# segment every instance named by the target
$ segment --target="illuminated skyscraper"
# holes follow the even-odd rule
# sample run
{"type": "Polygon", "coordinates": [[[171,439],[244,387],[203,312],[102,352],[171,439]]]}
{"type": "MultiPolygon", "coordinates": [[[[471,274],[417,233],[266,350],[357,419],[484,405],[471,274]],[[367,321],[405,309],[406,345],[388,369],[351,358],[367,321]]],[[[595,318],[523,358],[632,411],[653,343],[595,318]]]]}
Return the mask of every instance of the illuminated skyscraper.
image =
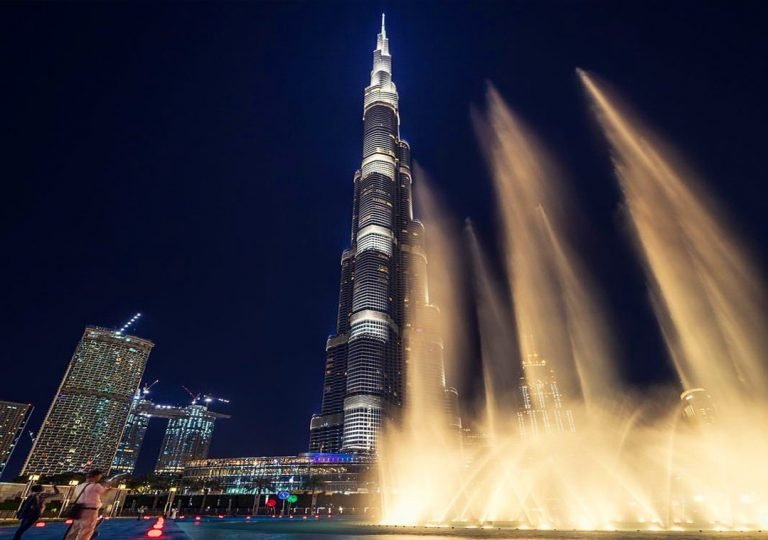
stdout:
{"type": "Polygon", "coordinates": [[[154,416],[163,416],[169,418],[161,449],[155,468],[155,474],[162,475],[177,475],[183,473],[185,464],[191,460],[207,458],[211,442],[215,420],[219,418],[229,418],[229,416],[209,411],[206,405],[194,403],[185,407],[168,407],[162,412],[162,406],[156,407],[154,416]]]}
{"type": "Polygon", "coordinates": [[[23,469],[24,474],[40,474],[47,475],[96,468],[106,470],[110,468],[131,408],[132,400],[138,388],[150,353],[154,345],[151,341],[108,329],[88,326],[78,344],[23,469]]]}
{"type": "Polygon", "coordinates": [[[327,340],[325,380],[321,413],[313,416],[310,426],[310,451],[376,453],[379,430],[387,419],[397,419],[404,399],[406,354],[410,349],[420,354],[408,356],[430,364],[424,368],[434,374],[434,396],[445,411],[454,396],[445,393],[442,357],[442,342],[438,334],[427,328],[435,308],[428,301],[423,225],[414,218],[412,204],[412,178],[410,145],[399,134],[398,92],[392,78],[392,60],[383,17],[374,52],[370,84],[364,91],[362,165],[354,176],[351,246],[341,255],[341,278],[336,333],[327,340]]]}
{"type": "Polygon", "coordinates": [[[124,473],[132,474],[135,470],[137,459],[151,418],[149,410],[154,406],[149,400],[145,399],[142,391],[138,390],[134,396],[124,430],[112,463],[111,474],[124,473]]]}
{"type": "Polygon", "coordinates": [[[216,419],[231,417],[227,415],[209,411],[207,404],[199,405],[196,398],[191,405],[182,407],[170,405],[157,404],[146,398],[148,388],[135,394],[125,428],[112,464],[111,473],[127,473],[132,474],[135,470],[137,460],[150,420],[156,418],[168,420],[162,446],[156,462],[155,474],[174,475],[181,473],[187,461],[207,458],[216,419]]]}
{"type": "Polygon", "coordinates": [[[523,375],[520,382],[520,407],[518,411],[518,421],[521,432],[525,436],[530,436],[549,433],[568,432],[575,432],[575,426],[572,411],[564,406],[562,394],[559,389],[554,370],[547,366],[546,360],[534,353],[528,355],[523,364],[523,375]]]}
{"type": "Polygon", "coordinates": [[[5,401],[0,401],[0,476],[1,476],[23,432],[29,417],[33,409],[32,405],[5,401]]]}

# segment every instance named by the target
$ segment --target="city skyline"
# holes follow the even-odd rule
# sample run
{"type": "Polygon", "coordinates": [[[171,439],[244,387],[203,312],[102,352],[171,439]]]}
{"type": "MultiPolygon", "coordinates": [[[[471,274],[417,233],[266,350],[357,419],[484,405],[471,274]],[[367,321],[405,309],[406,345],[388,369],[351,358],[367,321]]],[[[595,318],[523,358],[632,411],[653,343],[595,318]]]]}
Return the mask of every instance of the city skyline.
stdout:
{"type": "MultiPolygon", "coordinates": [[[[35,403],[32,424],[39,424],[71,353],[74,338],[85,324],[117,322],[138,308],[148,315],[136,333],[158,343],[148,375],[193,385],[204,372],[211,391],[233,398],[233,421],[218,433],[213,456],[273,455],[306,447],[306,418],[318,410],[323,367],[322,344],[335,325],[329,306],[337,301],[336,253],[343,248],[348,225],[349,169],[359,156],[359,82],[366,77],[370,39],[379,13],[370,7],[342,9],[336,15],[352,29],[341,33],[329,15],[305,6],[301,10],[310,22],[297,22],[303,36],[290,43],[267,31],[263,42],[251,36],[252,28],[227,16],[189,18],[164,37],[154,22],[135,50],[147,67],[126,61],[124,71],[106,67],[98,53],[84,53],[85,42],[107,43],[120,58],[132,58],[118,42],[134,43],[116,8],[99,8],[115,38],[90,28],[78,42],[59,22],[37,14],[48,36],[22,56],[31,65],[53,66],[45,41],[58,39],[99,66],[97,73],[71,57],[50,85],[67,96],[56,98],[21,64],[7,68],[22,75],[10,90],[21,110],[11,123],[22,134],[17,143],[21,155],[42,153],[64,172],[53,174],[32,158],[11,163],[21,181],[15,199],[23,203],[7,212],[9,246],[19,254],[6,271],[13,284],[6,324],[9,371],[0,386],[0,398],[35,403]],[[105,140],[102,147],[84,131],[67,142],[71,158],[55,152],[70,132],[53,130],[39,149],[24,126],[73,125],[82,114],[105,140]],[[172,47],[187,28],[199,33],[207,26],[234,28],[223,44],[210,39],[183,51],[172,47]],[[260,432],[241,439],[234,435],[255,420],[245,411],[264,411],[277,402],[280,415],[258,414],[260,432]],[[292,89],[283,97],[258,88],[268,75],[292,89]],[[115,105],[127,98],[129,112],[147,106],[147,119],[132,120],[115,105]],[[201,145],[182,132],[224,134],[222,144],[205,137],[201,145]],[[285,46],[279,65],[265,53],[273,42],[285,46]],[[179,120],[203,102],[198,125],[179,120]],[[183,85],[180,101],[164,116],[165,98],[178,92],[183,85]],[[318,129],[332,140],[317,152],[312,145],[318,129]],[[185,69],[158,76],[168,65],[180,60],[185,69]],[[192,154],[219,156],[201,166],[192,154]],[[156,49],[171,50],[171,59],[152,56],[156,49]],[[207,54],[226,58],[218,71],[207,54]],[[254,60],[257,75],[239,75],[254,60]],[[76,97],[81,84],[90,89],[82,101],[76,97]],[[306,261],[311,261],[314,279],[306,280],[306,261]],[[111,202],[115,211],[101,211],[101,201],[111,202]],[[46,196],[35,191],[37,184],[48,188],[46,196]],[[144,129],[158,119],[160,130],[144,129]],[[235,167],[222,163],[234,154],[235,167]],[[159,158],[145,149],[161,148],[159,158]],[[132,82],[121,91],[122,78],[132,82]],[[300,147],[305,159],[294,159],[300,147]]],[[[478,100],[486,77],[551,135],[584,195],[595,235],[584,242],[606,290],[612,293],[629,352],[623,366],[638,383],[669,379],[667,361],[645,303],[642,276],[620,243],[615,193],[597,193],[610,182],[601,152],[591,139],[571,70],[578,64],[599,69],[632,94],[654,120],[662,119],[675,140],[682,141],[713,179],[730,179],[714,186],[747,236],[764,254],[765,197],[755,196],[760,170],[749,161],[756,149],[755,135],[766,114],[762,96],[767,81],[748,72],[764,47],[754,49],[748,20],[758,18],[744,5],[734,13],[741,33],[726,29],[730,49],[740,52],[741,60],[728,64],[727,77],[699,66],[726,65],[717,9],[706,6],[692,12],[697,24],[677,35],[679,23],[692,14],[678,5],[665,13],[670,19],[655,23],[634,13],[600,15],[590,5],[566,9],[552,20],[535,7],[465,12],[466,25],[430,17],[424,8],[387,10],[398,51],[409,61],[398,63],[398,81],[408,119],[406,136],[418,150],[418,156],[459,216],[472,215],[481,230],[490,229],[482,166],[472,165],[477,145],[470,140],[467,107],[478,100]],[[594,37],[603,23],[614,42],[612,54],[597,53],[604,41],[581,42],[566,20],[570,14],[586,24],[594,37]],[[630,38],[617,38],[621,28],[655,29],[659,44],[636,47],[630,38]],[[537,38],[525,25],[545,18],[565,35],[549,40],[537,38]],[[469,81],[465,90],[438,81],[454,77],[469,81]],[[490,21],[493,17],[508,26],[509,42],[490,21]],[[486,36],[470,36],[467,28],[490,28],[486,36]],[[632,53],[634,73],[618,64],[632,53]],[[737,142],[724,141],[723,133],[742,133],[737,142]],[[437,60],[430,51],[436,44],[445,48],[437,60]]],[[[247,14],[271,14],[284,24],[297,14],[288,8],[243,8],[247,14]]],[[[176,20],[172,9],[164,9],[161,20],[176,20]]]]}

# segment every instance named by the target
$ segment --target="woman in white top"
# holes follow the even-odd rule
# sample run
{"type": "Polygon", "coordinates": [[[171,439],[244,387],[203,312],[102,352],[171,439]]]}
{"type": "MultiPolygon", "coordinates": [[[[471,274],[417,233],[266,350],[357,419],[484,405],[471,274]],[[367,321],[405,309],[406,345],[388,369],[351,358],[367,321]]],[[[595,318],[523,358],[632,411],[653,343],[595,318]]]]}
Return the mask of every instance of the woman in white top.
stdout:
{"type": "Polygon", "coordinates": [[[75,503],[80,506],[81,510],[80,516],[74,520],[67,532],[64,540],[90,540],[98,521],[99,511],[103,503],[102,498],[103,494],[113,488],[110,486],[106,486],[100,483],[103,475],[101,471],[97,470],[92,470],[87,474],[85,482],[80,484],[76,487],[73,495],[75,503]]]}

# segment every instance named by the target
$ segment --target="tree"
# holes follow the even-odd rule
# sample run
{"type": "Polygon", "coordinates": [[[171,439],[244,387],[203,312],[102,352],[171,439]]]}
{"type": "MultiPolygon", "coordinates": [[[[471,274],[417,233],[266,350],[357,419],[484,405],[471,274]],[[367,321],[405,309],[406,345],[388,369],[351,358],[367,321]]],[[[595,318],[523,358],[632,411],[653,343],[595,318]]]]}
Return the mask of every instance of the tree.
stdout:
{"type": "Polygon", "coordinates": [[[310,510],[313,515],[315,513],[315,509],[317,505],[317,494],[318,488],[321,488],[323,484],[322,480],[316,476],[310,476],[304,484],[305,490],[311,490],[311,503],[310,510]]]}
{"type": "Polygon", "coordinates": [[[207,497],[210,491],[215,490],[220,490],[221,486],[218,480],[212,479],[208,479],[200,481],[203,487],[203,496],[200,509],[201,513],[205,509],[205,505],[207,497]]]}
{"type": "Polygon", "coordinates": [[[257,478],[250,484],[254,490],[254,502],[252,510],[252,515],[258,515],[259,508],[260,502],[260,495],[265,492],[269,493],[269,489],[271,486],[271,482],[264,478],[257,478]]]}

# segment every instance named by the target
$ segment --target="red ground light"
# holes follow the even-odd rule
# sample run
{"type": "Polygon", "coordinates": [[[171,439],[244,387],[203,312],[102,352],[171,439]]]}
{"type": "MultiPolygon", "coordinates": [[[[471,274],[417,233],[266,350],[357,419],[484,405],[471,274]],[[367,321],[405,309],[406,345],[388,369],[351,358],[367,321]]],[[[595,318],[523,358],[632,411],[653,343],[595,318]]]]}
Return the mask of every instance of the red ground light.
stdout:
{"type": "Polygon", "coordinates": [[[161,536],[162,534],[162,530],[158,529],[151,529],[147,532],[147,536],[152,538],[156,538],[161,536]]]}
{"type": "Polygon", "coordinates": [[[73,522],[73,520],[72,519],[68,519],[63,522],[67,525],[71,525],[73,522]]]}
{"type": "Polygon", "coordinates": [[[45,527],[46,523],[42,521],[39,521],[35,523],[35,527],[41,528],[39,527],[45,527]]]}

